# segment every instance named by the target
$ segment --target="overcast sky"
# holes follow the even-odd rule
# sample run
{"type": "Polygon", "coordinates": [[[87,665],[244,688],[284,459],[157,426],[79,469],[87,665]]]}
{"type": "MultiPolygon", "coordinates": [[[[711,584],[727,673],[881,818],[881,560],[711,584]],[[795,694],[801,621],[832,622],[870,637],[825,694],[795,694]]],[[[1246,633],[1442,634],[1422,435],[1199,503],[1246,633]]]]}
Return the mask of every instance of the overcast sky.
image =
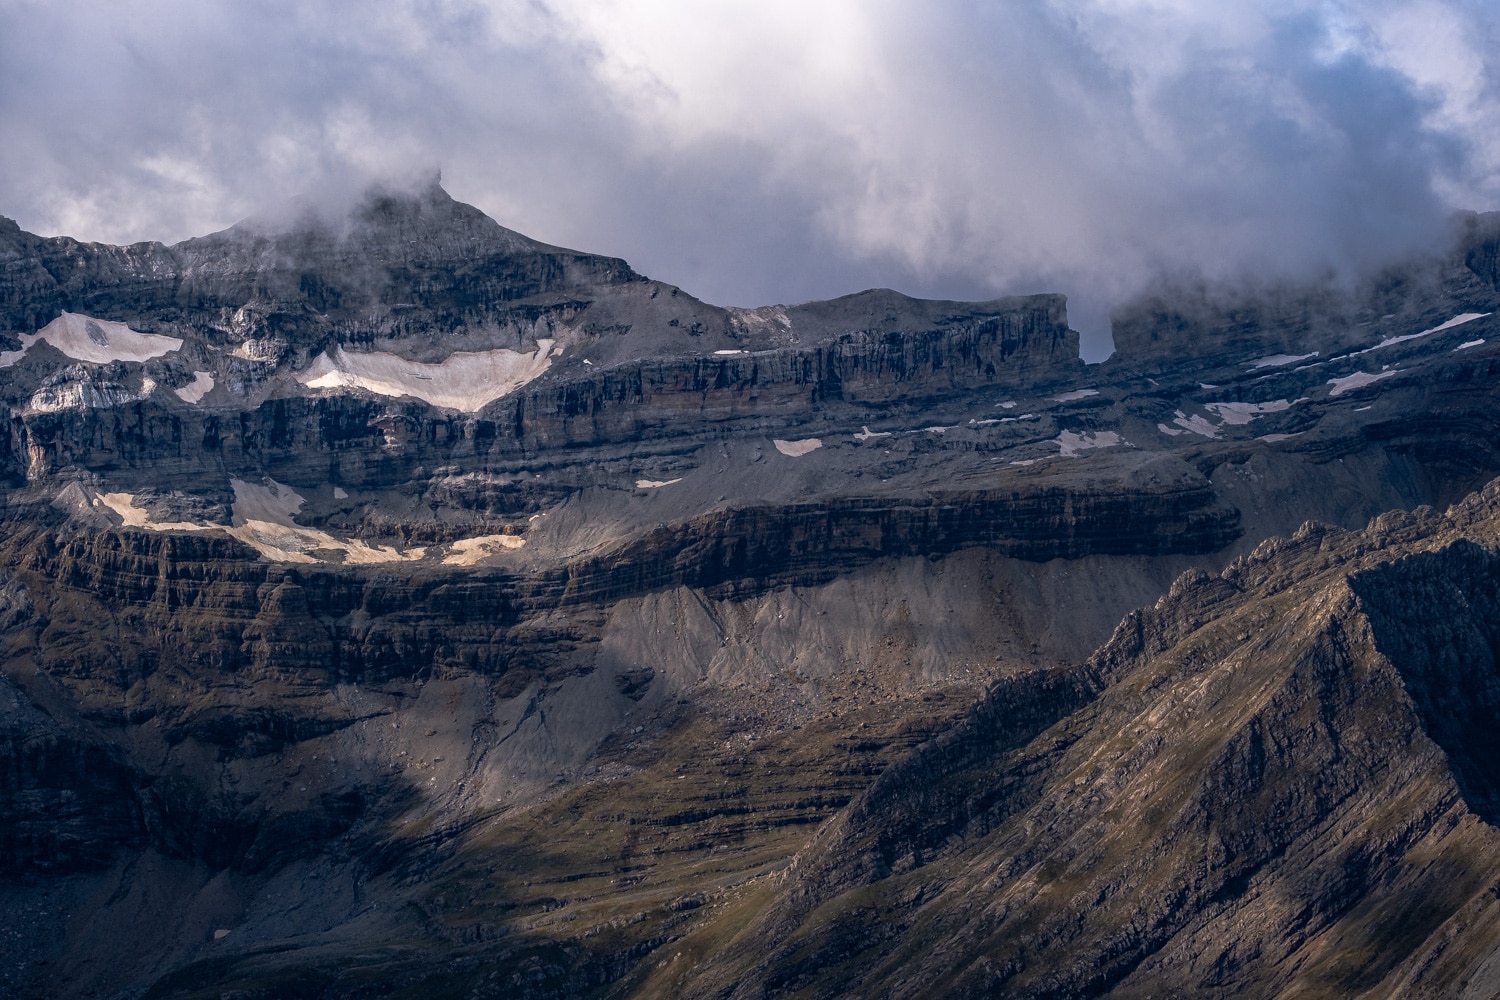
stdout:
{"type": "Polygon", "coordinates": [[[1064,291],[1089,355],[1106,350],[1108,308],[1157,274],[1196,271],[1229,280],[1355,272],[1428,240],[1449,210],[1500,206],[1500,6],[1489,0],[1032,0],[753,0],[413,0],[316,3],[305,0],[0,0],[0,211],[35,232],[114,242],[181,239],[222,228],[293,193],[332,197],[375,180],[442,172],[446,189],[510,227],[548,242],[625,257],[639,270],[719,304],[790,303],[884,285],[921,296],[973,298],[1038,291],[1064,291]]]}

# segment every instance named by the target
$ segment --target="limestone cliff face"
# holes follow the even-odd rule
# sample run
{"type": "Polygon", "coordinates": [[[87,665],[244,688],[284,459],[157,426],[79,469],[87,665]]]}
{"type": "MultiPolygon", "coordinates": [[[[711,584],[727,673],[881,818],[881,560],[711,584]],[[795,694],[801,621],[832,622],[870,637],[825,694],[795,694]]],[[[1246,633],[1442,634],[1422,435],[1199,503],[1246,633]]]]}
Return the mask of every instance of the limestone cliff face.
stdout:
{"type": "MultiPolygon", "coordinates": [[[[0,905],[26,933],[0,934],[0,994],[272,994],[292,980],[340,998],[390,982],[421,995],[536,997],[786,992],[1002,990],[1129,993],[1151,967],[1187,991],[1282,989],[1296,964],[1400,898],[1456,913],[1403,874],[1418,841],[1472,875],[1482,839],[1441,839],[1487,815],[1490,683],[1464,672],[1488,647],[1485,558],[1459,546],[1419,572],[1395,557],[1429,529],[1489,549],[1482,503],[1461,531],[1424,515],[1354,535],[1322,528],[1223,569],[1311,517],[1353,530],[1384,510],[1453,501],[1500,473],[1490,222],[1477,217],[1454,258],[1419,263],[1370,322],[1334,302],[1305,324],[1257,304],[1208,350],[1181,343],[1085,367],[1060,294],[945,303],[878,290],[797,306],[720,309],[610,259],[538,244],[432,189],[369,192],[343,214],[300,209],[174,246],[105,247],[0,230],[0,820],[6,847],[0,905]],[[993,962],[939,974],[927,923],[993,962]],[[1295,927],[1264,900],[1290,885],[1312,902],[1295,927]],[[1433,609],[1464,605],[1473,613],[1434,638],[1420,627],[1433,609]],[[973,915],[991,890],[1018,916],[973,915]],[[1163,604],[1118,622],[1191,569],[1163,604]],[[1371,750],[1377,730],[1397,741],[1385,764],[1371,750]],[[1332,888],[1286,882],[1299,864],[1332,888]]],[[[1414,944],[1369,946],[1423,976],[1414,944]]],[[[1337,981],[1395,983],[1380,962],[1337,981]]]]}

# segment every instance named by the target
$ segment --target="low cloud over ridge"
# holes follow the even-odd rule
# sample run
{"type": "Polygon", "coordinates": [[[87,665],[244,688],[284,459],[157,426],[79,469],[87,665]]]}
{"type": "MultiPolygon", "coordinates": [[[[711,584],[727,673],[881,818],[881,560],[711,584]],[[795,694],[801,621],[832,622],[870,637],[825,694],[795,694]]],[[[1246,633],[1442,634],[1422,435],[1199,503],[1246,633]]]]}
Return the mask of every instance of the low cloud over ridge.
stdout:
{"type": "Polygon", "coordinates": [[[937,0],[931,3],[633,0],[436,0],[312,6],[287,2],[55,4],[0,0],[0,210],[33,230],[115,242],[180,239],[222,227],[293,192],[325,192],[442,167],[447,188],[513,228],[549,242],[624,256],[639,269],[718,303],[748,305],[826,297],[878,284],[925,296],[972,297],[1041,290],[1064,291],[1097,356],[1109,307],[1159,273],[1189,270],[1227,281],[1352,273],[1431,240],[1452,208],[1494,208],[1500,192],[1499,12],[1480,2],[1081,0],[1007,4],[937,0]]]}

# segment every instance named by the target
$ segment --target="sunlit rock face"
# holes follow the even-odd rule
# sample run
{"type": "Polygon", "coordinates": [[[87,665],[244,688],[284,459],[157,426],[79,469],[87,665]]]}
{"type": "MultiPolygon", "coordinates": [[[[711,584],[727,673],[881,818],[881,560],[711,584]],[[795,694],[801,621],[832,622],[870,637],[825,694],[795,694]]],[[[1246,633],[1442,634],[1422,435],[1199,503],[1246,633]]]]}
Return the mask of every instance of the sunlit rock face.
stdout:
{"type": "Polygon", "coordinates": [[[1447,515],[1374,516],[1457,501],[1497,474],[1495,220],[1463,219],[1453,249],[1357,289],[1292,291],[1267,300],[1180,289],[1121,309],[1112,360],[1085,367],[1060,293],[959,304],[872,290],[821,303],[720,309],[609,259],[529,241],[433,188],[374,192],[337,218],[305,207],[181,244],[110,247],[33,236],[0,221],[0,476],[0,736],[1,898],[21,931],[0,940],[0,994],[192,996],[314,983],[324,997],[363,996],[377,983],[463,996],[948,995],[954,990],[1133,996],[1132,961],[1188,992],[1292,991],[1315,946],[1328,983],[1442,995],[1438,973],[1485,984],[1492,808],[1482,729],[1468,705],[1488,705],[1486,681],[1457,673],[1444,643],[1480,665],[1494,521],[1483,497],[1447,515]],[[1339,850],[1377,852],[1306,920],[1261,901],[1322,862],[1298,850],[1337,828],[1339,850]],[[1363,965],[1324,942],[1376,930],[1376,915],[1414,899],[1428,914],[1363,965]],[[1475,892],[1423,897],[1409,867],[1427,842],[1475,892]],[[1417,609],[1445,607],[1454,586],[1480,623],[1425,638],[1417,609]],[[1379,728],[1403,734],[1386,762],[1331,758],[1379,728]],[[924,920],[983,956],[942,975],[924,920]],[[1277,794],[1297,803],[1274,830],[1251,836],[1277,794]],[[1297,748],[1270,765],[1239,745],[1254,738],[1297,748]],[[993,889],[1017,917],[991,928],[980,900],[993,889]],[[1425,966],[1453,919],[1478,929],[1425,966]],[[1367,816],[1405,774],[1414,790],[1378,817],[1367,816]],[[1331,653],[1324,625],[1365,644],[1331,653]],[[1323,796],[1312,768],[1337,776],[1339,799],[1323,796]],[[1373,677],[1386,700],[1366,707],[1358,692],[1373,677]]]}

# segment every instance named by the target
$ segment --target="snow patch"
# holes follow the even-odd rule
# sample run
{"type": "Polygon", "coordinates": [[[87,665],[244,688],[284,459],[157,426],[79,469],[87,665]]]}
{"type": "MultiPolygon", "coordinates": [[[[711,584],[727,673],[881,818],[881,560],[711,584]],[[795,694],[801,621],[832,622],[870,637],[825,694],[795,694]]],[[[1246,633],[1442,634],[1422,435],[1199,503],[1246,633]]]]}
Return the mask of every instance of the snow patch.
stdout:
{"type": "Polygon", "coordinates": [[[1388,369],[1374,374],[1362,372],[1357,372],[1348,376],[1328,380],[1328,384],[1334,386],[1329,395],[1335,397],[1347,392],[1364,387],[1399,373],[1399,369],[1388,369]]]}
{"type": "Polygon", "coordinates": [[[853,435],[854,438],[862,443],[874,439],[892,436],[892,432],[871,432],[867,425],[863,425],[861,432],[853,435]]]}
{"type": "Polygon", "coordinates": [[[1278,367],[1320,356],[1319,352],[1315,351],[1307,354],[1299,355],[1278,354],[1266,356],[1252,362],[1249,371],[1270,367],[1278,367]]]}
{"type": "Polygon", "coordinates": [[[1466,313],[1458,315],[1442,324],[1423,333],[1436,333],[1462,325],[1477,319],[1489,316],[1492,313],[1466,313]]]}
{"type": "Polygon", "coordinates": [[[1464,342],[1457,346],[1453,351],[1459,351],[1469,349],[1483,345],[1485,341],[1483,338],[1464,342]]]}
{"type": "Polygon", "coordinates": [[[1052,397],[1055,402],[1071,402],[1098,395],[1100,393],[1095,389],[1081,389],[1052,397]]]}
{"type": "Polygon", "coordinates": [[[1218,438],[1218,428],[1200,415],[1195,414],[1189,417],[1183,411],[1179,410],[1175,412],[1173,423],[1184,430],[1209,438],[1218,438]]]}
{"type": "Polygon", "coordinates": [[[818,438],[810,438],[796,441],[790,441],[778,439],[773,439],[773,444],[778,452],[789,457],[800,457],[822,447],[822,441],[818,438]]]}
{"type": "Polygon", "coordinates": [[[331,354],[324,352],[305,371],[295,376],[300,383],[315,389],[357,387],[389,397],[412,396],[438,406],[472,413],[543,374],[551,364],[554,339],[539,339],[536,352],[529,354],[503,349],[481,352],[455,352],[438,365],[412,362],[387,352],[349,353],[340,346],[331,354]]]}
{"type": "Polygon", "coordinates": [[[1415,334],[1385,338],[1376,345],[1357,352],[1352,352],[1351,356],[1364,354],[1397,344],[1414,340],[1447,330],[1490,315],[1490,313],[1464,313],[1451,319],[1440,325],[1415,334]]]}
{"type": "Polygon", "coordinates": [[[1014,401],[1006,401],[996,404],[996,407],[1009,410],[1015,408],[1018,404],[1014,401]]]}
{"type": "Polygon", "coordinates": [[[1302,432],[1295,432],[1291,433],[1275,433],[1261,436],[1256,440],[1272,443],[1278,443],[1299,436],[1302,432]]]}
{"type": "Polygon", "coordinates": [[[682,477],[678,477],[670,480],[662,481],[657,481],[646,479],[637,479],[635,484],[637,489],[653,489],[671,485],[682,481],[682,477]]]}
{"type": "Polygon", "coordinates": [[[730,356],[748,353],[742,349],[725,349],[723,350],[716,350],[712,353],[717,356],[730,356]]]}
{"type": "Polygon", "coordinates": [[[343,488],[336,486],[333,489],[333,497],[338,500],[348,499],[349,495],[343,488]]]}
{"type": "Polygon", "coordinates": [[[1158,422],[1157,429],[1164,435],[1176,437],[1188,432],[1181,428],[1174,428],[1158,422]]]}
{"type": "Polygon", "coordinates": [[[1118,446],[1123,443],[1118,433],[1111,431],[1102,431],[1095,433],[1087,432],[1080,434],[1064,430],[1055,441],[1060,445],[1060,456],[1065,457],[1076,457],[1080,451],[1118,446]]]}
{"type": "Polygon", "coordinates": [[[124,527],[146,528],[153,530],[186,530],[190,531],[207,530],[213,526],[190,522],[152,522],[148,510],[134,506],[135,495],[127,493],[111,493],[97,495],[93,501],[95,505],[103,505],[120,516],[124,527]]]}
{"type": "Polygon", "coordinates": [[[22,348],[18,351],[0,352],[0,368],[9,367],[19,361],[36,342],[45,341],[65,355],[75,360],[95,364],[103,364],[118,361],[142,362],[181,349],[182,339],[136,332],[123,323],[93,319],[84,315],[65,311],[35,334],[21,336],[22,348]]]}
{"type": "Polygon", "coordinates": [[[1246,425],[1257,416],[1268,413],[1281,412],[1291,407],[1291,402],[1283,399],[1264,403],[1230,402],[1206,403],[1204,408],[1213,412],[1219,417],[1222,423],[1232,425],[1246,425]]]}
{"type": "Polygon", "coordinates": [[[215,383],[210,372],[202,371],[194,371],[194,381],[188,385],[174,390],[175,394],[185,402],[196,405],[214,387],[215,383]]]}
{"type": "Polygon", "coordinates": [[[36,412],[51,413],[72,409],[108,408],[142,400],[148,397],[155,388],[157,383],[148,378],[143,380],[141,390],[134,393],[124,386],[110,382],[97,383],[87,377],[49,386],[43,386],[36,391],[28,402],[28,408],[36,412]]]}
{"type": "Polygon", "coordinates": [[[274,339],[258,339],[252,338],[244,341],[229,354],[234,357],[261,363],[273,363],[279,360],[285,349],[286,344],[274,339]]]}
{"type": "Polygon", "coordinates": [[[502,551],[518,549],[525,545],[525,539],[515,535],[495,534],[459,540],[452,543],[442,561],[444,565],[471,566],[490,556],[502,551]]]}

